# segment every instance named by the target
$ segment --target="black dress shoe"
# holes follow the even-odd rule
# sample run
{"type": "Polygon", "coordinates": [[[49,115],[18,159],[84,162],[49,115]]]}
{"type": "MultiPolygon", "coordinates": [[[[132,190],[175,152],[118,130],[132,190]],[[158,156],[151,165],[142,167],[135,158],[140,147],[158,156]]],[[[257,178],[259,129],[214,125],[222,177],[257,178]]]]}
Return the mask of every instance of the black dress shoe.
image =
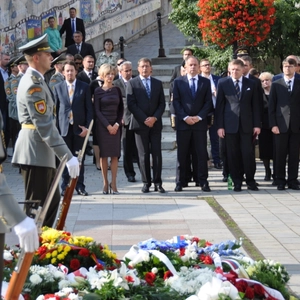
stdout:
{"type": "Polygon", "coordinates": [[[154,191],[158,191],[160,193],[165,193],[165,191],[161,184],[155,184],[154,189],[154,191]]]}
{"type": "Polygon", "coordinates": [[[241,192],[242,191],[241,186],[240,184],[236,184],[234,187],[234,191],[237,192],[241,192]]]}
{"type": "Polygon", "coordinates": [[[176,186],[174,190],[174,191],[179,192],[183,191],[182,190],[182,185],[180,184],[176,184],[176,186]]]}
{"type": "Polygon", "coordinates": [[[61,192],[61,196],[64,196],[65,194],[65,190],[62,190],[61,192]]]}
{"type": "Polygon", "coordinates": [[[300,190],[300,189],[299,185],[295,183],[296,184],[289,184],[288,187],[289,189],[296,190],[300,190]]]}
{"type": "Polygon", "coordinates": [[[195,185],[197,187],[201,186],[200,185],[200,183],[196,182],[195,185]]]}
{"type": "Polygon", "coordinates": [[[228,181],[228,177],[226,176],[224,176],[222,180],[222,182],[227,182],[228,181]]]}
{"type": "Polygon", "coordinates": [[[135,177],[133,176],[128,176],[128,182],[136,182],[135,177]]]}
{"type": "Polygon", "coordinates": [[[188,183],[184,183],[183,185],[182,183],[182,188],[184,188],[188,187],[188,183]]]}
{"type": "Polygon", "coordinates": [[[215,165],[214,163],[214,168],[218,169],[222,169],[222,165],[220,163],[216,163],[215,165]]]}
{"type": "Polygon", "coordinates": [[[145,183],[143,186],[142,190],[140,190],[144,193],[149,193],[149,184],[145,183]]]}
{"type": "Polygon", "coordinates": [[[259,190],[256,184],[257,183],[251,185],[247,185],[247,188],[248,190],[257,191],[259,190]]]}
{"type": "Polygon", "coordinates": [[[278,184],[277,186],[277,190],[285,190],[285,184],[278,184]]]}
{"type": "Polygon", "coordinates": [[[76,190],[78,194],[78,195],[87,196],[88,196],[88,194],[85,190],[84,188],[80,188],[76,189],[76,190]]]}
{"type": "Polygon", "coordinates": [[[208,183],[206,183],[201,186],[202,191],[207,192],[211,192],[211,190],[208,183]]]}

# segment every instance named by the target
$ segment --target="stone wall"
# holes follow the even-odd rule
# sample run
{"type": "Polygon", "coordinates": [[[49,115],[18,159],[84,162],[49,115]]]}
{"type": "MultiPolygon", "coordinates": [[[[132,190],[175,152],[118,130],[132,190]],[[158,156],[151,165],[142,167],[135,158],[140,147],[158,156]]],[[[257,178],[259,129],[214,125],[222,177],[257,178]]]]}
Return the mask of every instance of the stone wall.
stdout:
{"type": "Polygon", "coordinates": [[[1,38],[0,51],[12,52],[16,52],[18,47],[30,40],[42,35],[48,24],[47,20],[49,16],[55,16],[58,30],[62,26],[64,19],[69,18],[69,7],[75,7],[77,11],[77,16],[84,20],[86,27],[87,41],[93,44],[96,52],[102,50],[103,40],[107,37],[111,37],[116,43],[122,35],[126,40],[153,22],[156,18],[156,14],[159,10],[163,16],[169,13],[171,0],[72,0],[68,1],[64,0],[49,0],[45,1],[39,0],[7,0],[0,3],[0,32],[1,38]]]}

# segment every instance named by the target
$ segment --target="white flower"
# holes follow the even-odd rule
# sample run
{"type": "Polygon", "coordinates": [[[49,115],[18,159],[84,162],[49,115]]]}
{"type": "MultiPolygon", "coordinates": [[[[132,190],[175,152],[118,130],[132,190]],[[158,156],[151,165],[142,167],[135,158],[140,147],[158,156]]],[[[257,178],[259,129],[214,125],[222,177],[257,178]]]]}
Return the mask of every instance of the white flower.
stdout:
{"type": "Polygon", "coordinates": [[[152,268],[151,272],[155,274],[159,273],[158,272],[158,270],[155,266],[154,268],[152,268]]]}
{"type": "Polygon", "coordinates": [[[37,274],[32,274],[34,275],[31,275],[29,279],[32,284],[36,285],[42,282],[43,281],[41,277],[37,274]]]}
{"type": "Polygon", "coordinates": [[[13,256],[12,256],[10,251],[6,250],[4,250],[3,255],[3,259],[7,261],[9,261],[13,260],[13,256]]]}
{"type": "Polygon", "coordinates": [[[44,300],[44,295],[41,295],[37,297],[36,300],[44,300]]]}
{"type": "Polygon", "coordinates": [[[64,288],[69,287],[70,283],[68,280],[62,279],[64,280],[59,281],[58,286],[60,290],[64,288]]]}

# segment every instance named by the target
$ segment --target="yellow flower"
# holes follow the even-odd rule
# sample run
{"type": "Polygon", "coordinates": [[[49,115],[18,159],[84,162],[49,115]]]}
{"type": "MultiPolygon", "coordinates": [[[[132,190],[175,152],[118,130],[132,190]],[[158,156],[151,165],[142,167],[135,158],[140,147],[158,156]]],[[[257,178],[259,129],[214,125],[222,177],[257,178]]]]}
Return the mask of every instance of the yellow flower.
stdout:
{"type": "Polygon", "coordinates": [[[51,260],[51,264],[55,264],[57,259],[56,258],[52,258],[51,260]]]}
{"type": "Polygon", "coordinates": [[[56,257],[58,253],[57,252],[55,249],[52,253],[52,257],[56,257]]]}
{"type": "Polygon", "coordinates": [[[58,252],[62,252],[64,250],[64,246],[60,244],[57,249],[58,252]]]}
{"type": "Polygon", "coordinates": [[[65,257],[64,253],[60,253],[62,254],[58,254],[57,257],[58,260],[63,260],[65,257]]]}
{"type": "Polygon", "coordinates": [[[48,259],[52,257],[51,253],[47,253],[46,255],[46,259],[48,259]]]}

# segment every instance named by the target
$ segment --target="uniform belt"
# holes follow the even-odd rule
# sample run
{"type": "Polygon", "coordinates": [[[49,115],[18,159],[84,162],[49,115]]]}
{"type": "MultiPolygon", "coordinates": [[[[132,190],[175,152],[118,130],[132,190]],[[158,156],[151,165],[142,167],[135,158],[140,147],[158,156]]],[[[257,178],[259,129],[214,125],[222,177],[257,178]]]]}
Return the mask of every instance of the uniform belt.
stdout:
{"type": "Polygon", "coordinates": [[[35,130],[37,128],[32,124],[22,124],[22,128],[25,129],[23,128],[35,130]]]}

